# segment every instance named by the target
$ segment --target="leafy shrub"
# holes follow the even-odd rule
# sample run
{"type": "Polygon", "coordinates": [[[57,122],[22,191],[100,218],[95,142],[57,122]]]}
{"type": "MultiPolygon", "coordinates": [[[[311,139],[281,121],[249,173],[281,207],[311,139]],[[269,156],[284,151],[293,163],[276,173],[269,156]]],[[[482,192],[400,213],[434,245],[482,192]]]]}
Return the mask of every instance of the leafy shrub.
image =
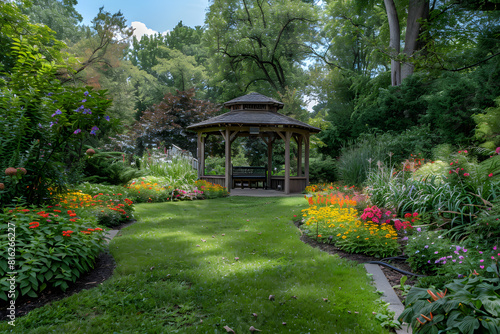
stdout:
{"type": "Polygon", "coordinates": [[[448,239],[442,237],[441,233],[437,231],[425,231],[420,228],[416,228],[413,235],[409,238],[405,249],[405,253],[408,257],[408,262],[413,270],[424,273],[434,273],[437,269],[436,261],[444,255],[448,255],[451,243],[448,239]]]}
{"type": "Polygon", "coordinates": [[[405,309],[398,319],[411,324],[414,333],[438,333],[442,332],[451,333],[498,333],[500,326],[500,309],[498,305],[500,296],[500,278],[497,263],[487,269],[492,278],[474,274],[462,279],[457,279],[446,285],[444,292],[436,292],[429,289],[414,287],[409,292],[405,302],[405,309]]]}
{"type": "Polygon", "coordinates": [[[328,182],[332,182],[336,181],[336,176],[335,161],[331,157],[327,156],[323,156],[318,158],[310,158],[309,171],[310,182],[313,183],[328,182]]]}
{"type": "Polygon", "coordinates": [[[9,291],[8,272],[17,272],[16,278],[16,298],[24,295],[35,297],[48,286],[59,287],[64,291],[68,288],[68,283],[73,282],[83,273],[91,269],[98,254],[104,249],[105,241],[103,229],[98,228],[95,220],[81,219],[73,210],[63,211],[53,207],[31,208],[18,207],[12,210],[5,210],[1,215],[2,224],[0,226],[0,247],[5,250],[13,246],[12,240],[9,240],[8,234],[15,226],[15,252],[5,251],[0,253],[0,298],[7,300],[6,291],[9,291]],[[9,256],[15,253],[15,267],[9,267],[9,256]]]}
{"type": "Polygon", "coordinates": [[[119,152],[99,152],[87,158],[83,171],[86,176],[82,180],[84,181],[92,183],[100,183],[114,185],[123,185],[135,178],[142,176],[144,173],[135,168],[131,167],[125,162],[123,160],[123,153],[119,152]]]}

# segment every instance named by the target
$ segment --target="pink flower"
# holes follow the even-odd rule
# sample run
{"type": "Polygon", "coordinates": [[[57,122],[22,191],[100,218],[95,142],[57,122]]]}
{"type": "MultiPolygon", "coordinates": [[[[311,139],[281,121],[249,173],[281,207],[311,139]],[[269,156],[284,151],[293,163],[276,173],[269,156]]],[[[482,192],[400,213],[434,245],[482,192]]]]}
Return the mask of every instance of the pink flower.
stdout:
{"type": "Polygon", "coordinates": [[[469,173],[464,173],[464,177],[465,175],[466,177],[470,175],[469,173]]]}
{"type": "Polygon", "coordinates": [[[500,154],[500,147],[497,147],[495,151],[497,154],[500,154]]]}
{"type": "Polygon", "coordinates": [[[466,150],[464,150],[463,153],[468,153],[468,151],[466,150]]]}
{"type": "Polygon", "coordinates": [[[493,173],[491,173],[487,176],[490,177],[494,176],[493,175],[493,173]]]}
{"type": "Polygon", "coordinates": [[[451,167],[453,164],[453,162],[451,162],[450,165],[451,167]]]}
{"type": "Polygon", "coordinates": [[[484,266],[482,265],[479,267],[482,269],[484,269],[484,266]]]}
{"type": "Polygon", "coordinates": [[[418,215],[417,211],[416,213],[415,211],[413,214],[413,217],[417,217],[418,215]]]}

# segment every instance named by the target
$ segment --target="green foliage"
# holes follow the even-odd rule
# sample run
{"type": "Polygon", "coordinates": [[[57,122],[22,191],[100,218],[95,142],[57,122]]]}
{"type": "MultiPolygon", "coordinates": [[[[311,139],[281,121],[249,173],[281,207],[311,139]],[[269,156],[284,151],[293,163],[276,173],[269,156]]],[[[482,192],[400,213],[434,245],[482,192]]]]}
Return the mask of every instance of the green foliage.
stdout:
{"type": "Polygon", "coordinates": [[[478,214],[491,207],[490,201],[496,200],[500,193],[500,184],[498,180],[498,176],[500,165],[500,156],[496,155],[479,163],[465,150],[448,156],[446,174],[439,176],[431,176],[426,178],[410,177],[409,173],[402,172],[398,174],[392,171],[382,169],[375,173],[371,173],[367,182],[371,195],[371,201],[378,206],[395,208],[399,214],[409,211],[423,213],[427,212],[439,218],[442,227],[448,229],[447,235],[456,240],[467,236],[467,227],[476,219],[478,214]]]}
{"type": "Polygon", "coordinates": [[[15,276],[16,284],[15,298],[9,296],[9,300],[23,296],[35,297],[48,286],[59,287],[64,291],[68,288],[68,283],[74,282],[78,277],[92,268],[96,257],[104,248],[105,241],[103,231],[96,228],[96,221],[92,219],[82,219],[77,221],[64,213],[55,214],[50,208],[19,207],[14,210],[5,211],[1,214],[0,237],[0,244],[3,250],[13,249],[0,254],[0,284],[2,288],[0,295],[1,299],[7,300],[6,292],[9,291],[9,272],[18,272],[15,276]],[[15,258],[15,263],[12,268],[8,266],[10,258],[15,258]]]}
{"type": "Polygon", "coordinates": [[[39,203],[43,198],[48,196],[48,188],[58,189],[64,186],[66,165],[70,166],[81,158],[83,143],[93,137],[102,135],[116,127],[116,120],[111,121],[105,113],[111,102],[106,99],[105,91],[94,91],[89,87],[74,88],[63,87],[55,77],[57,66],[47,61],[35,47],[28,45],[26,41],[13,38],[12,54],[16,56],[16,62],[8,83],[0,82],[0,108],[3,114],[0,136],[0,169],[4,170],[8,167],[25,167],[28,173],[16,184],[11,184],[11,179],[3,175],[0,179],[6,186],[0,201],[3,204],[9,203],[14,197],[24,197],[29,203],[39,203]]]}
{"type": "Polygon", "coordinates": [[[311,158],[309,164],[309,171],[310,183],[333,182],[337,180],[335,173],[336,171],[335,167],[336,163],[332,158],[328,156],[324,157],[325,156],[321,156],[317,158],[311,158]]]}
{"type": "Polygon", "coordinates": [[[155,145],[159,142],[168,147],[176,145],[195,154],[196,152],[196,134],[187,130],[188,126],[202,121],[215,115],[219,108],[211,102],[195,99],[195,90],[191,89],[186,91],[177,91],[175,95],[169,93],[165,94],[162,101],[157,105],[152,106],[149,110],[145,111],[138,122],[133,125],[133,130],[128,141],[136,144],[136,148],[141,155],[145,148],[155,145]]]}
{"type": "Polygon", "coordinates": [[[299,0],[287,1],[271,1],[267,2],[255,1],[228,0],[230,1],[216,1],[211,4],[206,19],[207,29],[205,35],[209,49],[211,85],[217,88],[219,101],[226,101],[250,90],[257,90],[263,93],[277,98],[277,91],[284,95],[288,87],[301,88],[305,86],[303,71],[301,64],[311,52],[310,44],[317,40],[317,31],[315,27],[318,20],[318,9],[315,5],[305,3],[299,0]]]}
{"type": "Polygon", "coordinates": [[[493,107],[486,109],[486,113],[482,114],[474,114],[472,117],[476,123],[475,134],[476,139],[480,140],[483,143],[479,146],[493,150],[500,146],[500,98],[496,98],[496,107],[493,107]]]}
{"type": "Polygon", "coordinates": [[[449,333],[462,333],[466,334],[479,333],[498,333],[500,326],[500,281],[497,264],[488,267],[488,271],[492,278],[472,275],[462,279],[457,279],[445,286],[445,292],[438,293],[428,289],[413,287],[410,291],[406,299],[404,312],[400,316],[400,320],[410,323],[414,333],[437,333],[441,331],[449,333]]]}
{"type": "Polygon", "coordinates": [[[162,149],[147,149],[146,153],[142,159],[140,164],[142,169],[149,175],[155,177],[162,178],[166,184],[174,188],[185,189],[189,188],[197,179],[197,172],[193,167],[193,159],[187,156],[179,155],[168,156],[159,151],[162,149]]]}
{"type": "Polygon", "coordinates": [[[92,156],[89,156],[84,159],[86,163],[83,172],[86,176],[81,181],[93,183],[100,183],[112,185],[124,185],[133,179],[141,176],[145,173],[132,167],[128,166],[128,163],[124,161],[124,154],[120,152],[98,152],[92,156]]]}
{"type": "Polygon", "coordinates": [[[338,178],[345,184],[351,184],[359,187],[365,180],[370,171],[376,169],[378,161],[384,161],[385,155],[384,149],[380,143],[375,141],[373,137],[370,139],[361,140],[343,149],[340,157],[337,163],[337,168],[338,178]]]}
{"type": "Polygon", "coordinates": [[[442,231],[434,231],[422,230],[420,231],[416,231],[413,235],[409,237],[408,242],[405,248],[405,253],[408,257],[408,262],[413,270],[422,273],[434,273],[437,269],[435,262],[444,255],[448,255],[448,250],[450,249],[451,243],[448,239],[442,236],[442,231]]]}

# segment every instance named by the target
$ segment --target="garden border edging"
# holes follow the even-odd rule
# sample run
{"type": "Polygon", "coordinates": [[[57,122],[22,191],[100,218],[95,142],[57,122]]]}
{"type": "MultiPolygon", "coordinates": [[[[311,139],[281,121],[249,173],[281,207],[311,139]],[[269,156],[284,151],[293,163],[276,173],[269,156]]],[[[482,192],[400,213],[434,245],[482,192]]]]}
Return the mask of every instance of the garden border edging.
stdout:
{"type": "MultiPolygon", "coordinates": [[[[395,312],[395,317],[396,321],[405,308],[389,283],[385,275],[377,264],[373,264],[365,263],[364,266],[367,272],[372,275],[373,280],[377,290],[383,292],[381,299],[388,303],[390,303],[389,308],[390,310],[395,312]]],[[[401,329],[396,329],[396,333],[401,334],[412,333],[412,330],[409,324],[403,324],[401,329]]]]}

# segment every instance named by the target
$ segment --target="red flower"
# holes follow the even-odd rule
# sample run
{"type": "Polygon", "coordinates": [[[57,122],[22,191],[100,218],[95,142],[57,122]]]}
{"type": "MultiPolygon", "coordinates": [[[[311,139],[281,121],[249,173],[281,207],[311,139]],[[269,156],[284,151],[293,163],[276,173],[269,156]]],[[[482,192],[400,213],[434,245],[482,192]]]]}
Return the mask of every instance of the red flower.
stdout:
{"type": "Polygon", "coordinates": [[[73,234],[74,232],[75,231],[68,230],[66,231],[62,231],[63,236],[68,237],[70,237],[72,232],[73,234]]]}
{"type": "Polygon", "coordinates": [[[28,228],[37,228],[39,226],[39,222],[33,222],[29,223],[30,227],[28,228]]]}
{"type": "Polygon", "coordinates": [[[494,176],[493,175],[493,173],[491,173],[487,176],[490,177],[494,176]]]}

